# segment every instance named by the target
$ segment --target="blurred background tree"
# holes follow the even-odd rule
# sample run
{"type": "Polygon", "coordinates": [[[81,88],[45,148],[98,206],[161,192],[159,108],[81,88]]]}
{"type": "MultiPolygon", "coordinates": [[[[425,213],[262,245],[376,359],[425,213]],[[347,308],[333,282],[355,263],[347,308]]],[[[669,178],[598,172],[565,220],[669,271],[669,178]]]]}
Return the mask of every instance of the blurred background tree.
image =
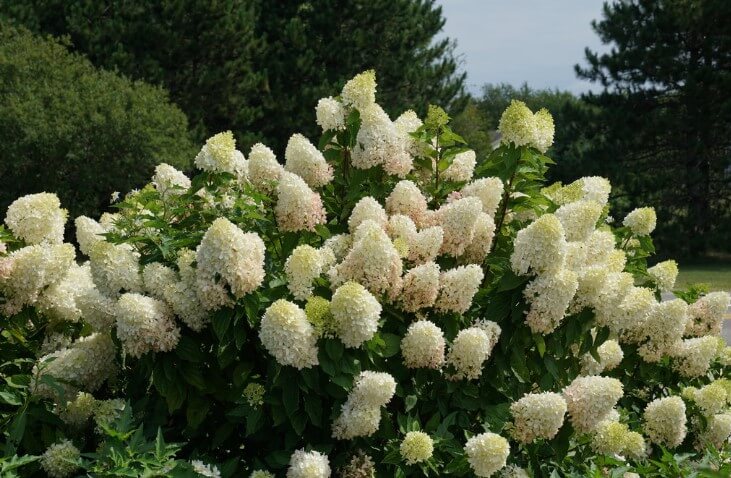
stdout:
{"type": "Polygon", "coordinates": [[[592,24],[603,43],[611,47],[609,53],[600,55],[586,49],[586,66],[575,66],[578,77],[595,82],[601,91],[577,96],[565,91],[532,89],[526,84],[518,88],[508,84],[484,85],[481,95],[470,99],[469,104],[455,119],[455,128],[476,145],[479,156],[483,157],[491,149],[500,114],[513,98],[523,100],[533,111],[545,106],[553,113],[556,124],[556,140],[550,153],[558,162],[549,179],[566,182],[583,175],[603,175],[609,177],[614,187],[612,200],[619,219],[634,207],[653,204],[658,212],[657,242],[663,253],[697,258],[709,254],[731,255],[731,125],[731,2],[724,0],[629,0],[605,2],[602,20],[592,24]]]}
{"type": "Polygon", "coordinates": [[[190,167],[195,150],[188,133],[185,115],[170,102],[165,90],[140,82],[134,82],[110,72],[98,70],[84,57],[69,52],[64,44],[51,38],[43,38],[0,21],[0,145],[0,176],[4,180],[0,192],[0,212],[20,195],[45,191],[56,192],[72,216],[83,214],[99,214],[108,205],[111,191],[126,191],[137,186],[150,177],[156,164],[165,161],[179,168],[190,167]]]}
{"type": "Polygon", "coordinates": [[[289,136],[304,125],[310,128],[302,133],[315,136],[314,107],[318,99],[340,88],[355,72],[375,68],[389,114],[395,114],[414,107],[423,115],[429,102],[457,109],[464,105],[464,74],[459,74],[450,39],[434,40],[445,21],[434,0],[314,0],[310,1],[220,0],[163,0],[155,3],[144,0],[7,0],[0,8],[2,14],[12,17],[34,31],[69,36],[74,49],[86,55],[96,65],[167,88],[174,102],[186,112],[198,142],[221,130],[232,129],[245,147],[259,139],[281,151],[289,136]]]}
{"type": "Polygon", "coordinates": [[[592,24],[602,42],[612,46],[610,53],[599,55],[586,49],[586,66],[576,66],[578,76],[596,82],[604,89],[600,94],[587,94],[583,98],[595,114],[586,124],[592,126],[592,148],[586,159],[597,174],[607,174],[620,188],[619,193],[631,199],[627,205],[656,204],[658,213],[658,239],[662,250],[679,252],[688,255],[702,255],[710,251],[724,249],[730,253],[731,213],[731,3],[727,0],[636,0],[632,1],[605,3],[603,11],[603,20],[592,24]]]}

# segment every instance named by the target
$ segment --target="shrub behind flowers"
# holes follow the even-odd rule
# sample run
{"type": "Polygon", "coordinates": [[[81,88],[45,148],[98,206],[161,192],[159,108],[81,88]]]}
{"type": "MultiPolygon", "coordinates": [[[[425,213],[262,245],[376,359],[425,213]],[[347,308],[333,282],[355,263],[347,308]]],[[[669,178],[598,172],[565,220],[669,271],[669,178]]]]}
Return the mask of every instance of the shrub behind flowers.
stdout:
{"type": "Polygon", "coordinates": [[[637,210],[616,226],[609,215],[610,183],[602,178],[584,177],[568,185],[545,185],[554,122],[546,110],[534,113],[518,101],[510,105],[501,122],[502,144],[479,166],[443,110],[433,105],[423,122],[410,110],[392,121],[377,103],[374,72],[365,72],[347,83],[340,97],[321,99],[315,112],[323,133],[317,144],[295,133],[281,158],[261,143],[244,156],[229,132],[209,138],[194,161],[201,171],[191,179],[163,164],[147,186],[130,193],[100,220],[76,219],[79,253],[58,234],[67,216],[51,196],[21,198],[8,212],[0,266],[7,382],[3,387],[4,455],[45,455],[36,464],[61,477],[82,466],[101,474],[107,462],[78,460],[99,447],[100,433],[124,413],[145,424],[137,433],[181,443],[192,470],[203,476],[282,476],[307,478],[381,476],[601,476],[602,472],[663,476],[664,470],[729,469],[727,440],[731,432],[731,352],[718,335],[730,296],[724,292],[678,291],[679,299],[661,303],[661,292],[673,290],[678,267],[671,261],[648,269],[655,218],[651,209],[637,210]]]}

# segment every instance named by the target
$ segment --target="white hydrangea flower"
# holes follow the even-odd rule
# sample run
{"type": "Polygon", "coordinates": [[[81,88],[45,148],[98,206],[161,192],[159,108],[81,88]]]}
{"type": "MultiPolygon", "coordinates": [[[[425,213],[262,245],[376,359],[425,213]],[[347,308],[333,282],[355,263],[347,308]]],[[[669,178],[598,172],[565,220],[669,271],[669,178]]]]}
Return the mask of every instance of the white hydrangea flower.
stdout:
{"type": "Polygon", "coordinates": [[[116,322],[116,300],[104,295],[95,287],[87,289],[76,297],[75,303],[81,314],[85,323],[89,324],[94,332],[109,332],[116,322]]]}
{"type": "Polygon", "coordinates": [[[351,213],[348,223],[349,229],[352,234],[364,221],[369,220],[373,221],[381,227],[385,229],[388,222],[388,217],[383,207],[379,204],[377,200],[370,196],[366,196],[358,201],[355,205],[351,213]]]}
{"type": "Polygon", "coordinates": [[[629,228],[634,235],[641,236],[645,236],[651,234],[654,230],[656,226],[656,214],[654,208],[648,207],[634,209],[623,219],[623,225],[629,228]]]}
{"type": "Polygon", "coordinates": [[[60,202],[56,194],[44,192],[21,197],[12,202],[7,210],[5,222],[16,237],[23,240],[29,245],[45,243],[52,244],[59,244],[63,243],[64,227],[68,212],[60,207],[60,202]]]}
{"type": "Polygon", "coordinates": [[[50,478],[66,478],[71,476],[78,470],[80,462],[80,452],[69,439],[65,439],[52,445],[44,452],[40,458],[40,465],[50,478]]]}
{"type": "Polygon", "coordinates": [[[553,439],[563,424],[567,408],[566,400],[559,394],[551,392],[525,394],[521,399],[513,403],[510,408],[514,423],[512,435],[516,440],[522,443],[532,443],[538,438],[553,439]]]}
{"type": "Polygon", "coordinates": [[[613,378],[594,376],[578,377],[562,392],[566,400],[569,416],[574,429],[581,433],[591,432],[598,424],[609,416],[617,402],[623,395],[622,383],[618,380],[613,378]]]}
{"type": "Polygon", "coordinates": [[[533,141],[533,146],[544,154],[553,143],[555,131],[555,127],[552,115],[547,109],[543,108],[534,114],[534,119],[536,127],[536,132],[533,141]]]}
{"type": "Polygon", "coordinates": [[[223,172],[236,174],[237,158],[235,154],[236,150],[236,142],[231,131],[226,131],[217,134],[208,139],[194,160],[195,166],[202,170],[210,172],[223,172]]]}
{"type": "Polygon", "coordinates": [[[60,281],[65,277],[75,258],[75,252],[72,244],[38,244],[24,247],[15,251],[2,259],[6,269],[0,277],[0,288],[6,297],[6,303],[2,305],[2,311],[6,316],[10,316],[20,311],[24,305],[33,305],[45,288],[60,281]]]}
{"type": "Polygon", "coordinates": [[[433,306],[437,298],[439,291],[440,268],[435,262],[428,262],[408,270],[403,279],[403,286],[402,291],[399,297],[403,310],[410,312],[415,312],[421,309],[433,306]]]}
{"type": "Polygon", "coordinates": [[[333,172],[332,167],[328,164],[323,155],[306,137],[301,134],[294,134],[290,138],[287,144],[285,152],[285,170],[298,175],[312,188],[320,188],[333,180],[333,172]]]}
{"type": "Polygon", "coordinates": [[[432,226],[421,230],[410,239],[409,246],[409,253],[408,260],[415,264],[422,264],[436,260],[443,243],[444,237],[444,232],[441,226],[432,226]]]}
{"type": "Polygon", "coordinates": [[[331,299],[330,309],[336,324],[336,333],[346,347],[354,348],[358,347],[373,337],[378,328],[378,323],[382,308],[377,299],[364,287],[360,284],[355,282],[346,282],[335,291],[331,299]]]}
{"type": "Polygon", "coordinates": [[[254,470],[249,477],[250,478],[275,478],[275,475],[274,475],[270,472],[262,470],[254,470]]]}
{"type": "Polygon", "coordinates": [[[585,242],[587,249],[587,266],[596,265],[601,265],[605,264],[608,256],[610,254],[615,250],[615,237],[611,230],[599,229],[591,233],[585,242]]]}
{"type": "Polygon", "coordinates": [[[365,371],[360,373],[341,410],[341,414],[337,417],[333,424],[333,437],[340,439],[350,439],[362,436],[370,436],[378,430],[380,419],[380,408],[388,403],[395,393],[396,383],[394,379],[389,373],[365,371]]]}
{"type": "Polygon", "coordinates": [[[226,218],[218,218],[211,225],[204,235],[196,253],[197,266],[196,273],[197,296],[206,309],[214,310],[231,303],[224,285],[229,287],[231,293],[239,299],[262,285],[264,274],[265,245],[257,233],[251,232],[245,233],[226,218]]]}
{"type": "Polygon", "coordinates": [[[461,189],[462,197],[476,197],[481,200],[483,212],[494,217],[503,195],[504,187],[502,180],[496,177],[486,177],[477,179],[471,182],[461,189]]]}
{"type": "MultiPolygon", "coordinates": [[[[116,349],[110,335],[105,333],[94,333],[86,337],[82,337],[68,347],[42,357],[39,361],[40,366],[34,367],[33,374],[39,374],[39,378],[45,375],[55,378],[64,391],[67,397],[72,396],[79,390],[75,387],[91,392],[96,391],[116,370],[115,360],[116,349]]],[[[42,383],[37,390],[40,395],[46,397],[55,397],[58,391],[42,383]]]]}
{"type": "Polygon", "coordinates": [[[404,364],[409,368],[424,368],[439,369],[445,361],[445,340],[441,329],[432,322],[427,320],[420,320],[411,324],[401,342],[401,349],[404,360],[404,364]]]}
{"type": "Polygon", "coordinates": [[[165,163],[161,163],[155,167],[155,173],[152,178],[152,183],[163,199],[173,197],[187,192],[191,185],[191,181],[184,173],[165,163]]]}
{"type": "Polygon", "coordinates": [[[348,280],[359,282],[375,295],[387,294],[393,300],[401,289],[402,261],[398,252],[384,230],[379,227],[372,221],[365,221],[358,229],[353,247],[340,264],[331,269],[331,282],[335,287],[348,280]]]}
{"type": "Polygon", "coordinates": [[[330,265],[332,257],[309,245],[300,245],[294,249],[285,262],[285,271],[287,278],[288,288],[295,298],[299,300],[305,300],[312,294],[313,290],[312,282],[321,275],[325,267],[330,265]]]}
{"type": "MultiPolygon", "coordinates": [[[[198,298],[197,293],[191,295],[190,290],[196,291],[196,271],[191,265],[196,259],[196,253],[188,249],[179,250],[177,263],[179,271],[180,279],[179,281],[176,273],[168,277],[169,272],[165,271],[164,274],[170,282],[164,285],[160,281],[160,286],[156,287],[163,296],[156,298],[165,300],[180,319],[193,330],[200,331],[207,325],[210,319],[207,311],[198,298]]],[[[150,281],[145,279],[146,283],[150,281]]]]}
{"type": "Polygon", "coordinates": [[[330,478],[331,472],[328,457],[316,451],[307,452],[303,449],[294,452],[291,456],[286,476],[288,478],[330,478]]]}
{"type": "Polygon", "coordinates": [[[85,216],[80,216],[75,219],[76,238],[81,252],[88,256],[92,248],[95,244],[104,240],[103,234],[107,232],[106,228],[96,221],[95,220],[85,216]]]}
{"type": "Polygon", "coordinates": [[[560,269],[563,264],[567,246],[564,230],[558,218],[552,214],[545,214],[523,229],[519,231],[514,242],[514,250],[510,258],[513,271],[521,275],[526,275],[530,271],[540,274],[560,269]]]}
{"type": "Polygon", "coordinates": [[[644,322],[653,310],[657,303],[652,289],[640,287],[631,287],[618,306],[618,313],[621,314],[621,329],[626,330],[620,338],[623,341],[639,341],[635,336],[641,334],[644,322]]]}
{"type": "Polygon", "coordinates": [[[539,276],[528,283],[524,291],[524,295],[527,301],[531,306],[526,316],[526,322],[533,333],[548,334],[552,332],[559,326],[565,315],[569,305],[578,288],[577,274],[567,269],[561,269],[553,273],[539,276]]]}
{"type": "Polygon", "coordinates": [[[490,250],[494,236],[496,226],[491,216],[483,212],[479,215],[475,226],[474,235],[471,243],[465,249],[461,259],[469,263],[481,264],[486,258],[490,250]]]}
{"type": "Polygon", "coordinates": [[[259,337],[264,347],[280,364],[285,366],[290,365],[298,369],[308,368],[318,364],[317,334],[314,328],[307,319],[305,312],[294,303],[281,299],[276,301],[266,309],[260,325],[259,337]]]}
{"type": "Polygon", "coordinates": [[[333,254],[337,262],[342,261],[349,251],[352,245],[352,236],[349,234],[338,234],[332,236],[325,241],[321,249],[329,249],[333,254]]]}
{"type": "Polygon", "coordinates": [[[701,377],[707,373],[713,360],[716,358],[718,351],[718,337],[714,336],[702,336],[704,337],[692,338],[683,340],[671,350],[673,357],[673,368],[684,377],[688,378],[701,377]]]}
{"type": "Polygon", "coordinates": [[[476,476],[481,477],[490,477],[505,466],[510,452],[509,444],[507,440],[499,435],[488,432],[474,436],[467,441],[464,449],[470,465],[476,476]]]}
{"type": "Polygon", "coordinates": [[[380,106],[376,104],[372,104],[365,109],[360,110],[362,123],[357,135],[356,146],[352,152],[352,164],[355,169],[367,169],[381,165],[387,173],[403,178],[410,172],[413,166],[412,158],[408,151],[411,141],[401,133],[380,106]]]}
{"type": "Polygon", "coordinates": [[[472,197],[467,197],[444,205],[439,209],[440,223],[444,234],[441,252],[456,257],[461,256],[465,250],[473,241],[478,220],[482,213],[482,203],[478,198],[472,197]]]}
{"type": "Polygon", "coordinates": [[[350,402],[346,402],[341,409],[341,413],[333,423],[332,428],[333,431],[332,436],[337,439],[342,440],[347,440],[359,437],[365,437],[373,435],[378,430],[381,417],[380,407],[353,407],[350,402]]]}
{"type": "Polygon", "coordinates": [[[121,296],[117,303],[117,334],[120,340],[124,345],[125,350],[131,357],[140,357],[148,352],[163,352],[173,350],[177,344],[180,337],[180,330],[175,324],[172,311],[165,302],[149,297],[135,293],[126,293],[121,296]]]}
{"type": "Polygon", "coordinates": [[[145,265],[142,271],[142,279],[145,292],[154,298],[160,300],[166,300],[167,293],[167,289],[177,282],[177,274],[175,270],[159,262],[153,262],[145,265]]]}
{"type": "Polygon", "coordinates": [[[574,311],[586,306],[594,308],[597,326],[608,327],[612,333],[618,334],[627,329],[640,327],[640,323],[635,320],[642,319],[643,325],[646,318],[641,313],[647,314],[654,307],[655,301],[653,291],[634,287],[634,278],[631,274],[623,272],[613,272],[609,268],[600,266],[592,266],[581,271],[574,311]],[[631,302],[635,299],[639,302],[631,302]]]}
{"type": "Polygon", "coordinates": [[[81,317],[81,311],[77,305],[77,298],[95,287],[92,278],[89,265],[88,263],[81,266],[72,263],[66,274],[60,281],[53,284],[46,288],[40,296],[36,306],[42,313],[53,320],[73,322],[77,322],[81,317]]]}
{"type": "Polygon", "coordinates": [[[564,257],[564,268],[577,273],[583,273],[587,262],[588,249],[585,242],[568,242],[567,244],[566,253],[564,257]]]}
{"type": "Polygon", "coordinates": [[[116,298],[123,292],[141,292],[143,288],[142,280],[139,270],[139,254],[128,244],[117,245],[106,242],[99,242],[93,246],[89,254],[92,277],[97,288],[105,295],[116,298]]]}
{"type": "Polygon", "coordinates": [[[347,106],[362,110],[366,109],[375,103],[376,83],[375,70],[367,70],[357,75],[347,82],[343,88],[341,95],[343,103],[347,106]]]}
{"type": "Polygon", "coordinates": [[[448,181],[461,182],[466,182],[471,180],[473,175],[476,164],[476,154],[474,150],[468,150],[454,156],[452,162],[443,173],[443,178],[448,181]]]}
{"type": "Polygon", "coordinates": [[[666,446],[673,449],[682,443],[687,433],[686,420],[686,408],[685,404],[681,398],[676,396],[655,399],[646,406],[643,417],[644,419],[644,430],[649,440],[653,443],[666,446]]]}
{"type": "Polygon", "coordinates": [[[399,238],[409,244],[412,242],[417,233],[417,228],[413,221],[410,217],[399,214],[390,216],[387,223],[386,230],[390,238],[394,241],[399,238]]]}
{"type": "Polygon", "coordinates": [[[465,313],[470,307],[484,277],[484,273],[481,267],[473,264],[461,266],[443,272],[440,277],[440,291],[435,306],[437,310],[445,312],[454,312],[460,314],[465,313]]]}
{"type": "Polygon", "coordinates": [[[411,465],[426,461],[432,457],[434,447],[432,438],[426,433],[419,431],[410,431],[405,436],[400,445],[399,451],[401,456],[407,465],[411,465]]]}
{"type": "Polygon", "coordinates": [[[502,330],[500,326],[495,322],[484,319],[477,319],[473,325],[479,328],[485,332],[488,336],[491,342],[491,350],[497,343],[500,337],[502,330]]]}
{"type": "Polygon", "coordinates": [[[40,349],[39,354],[46,355],[68,347],[71,344],[72,338],[62,333],[54,332],[46,335],[40,349]]]}
{"type": "Polygon", "coordinates": [[[534,114],[522,101],[512,100],[510,104],[502,114],[498,126],[498,130],[501,135],[501,139],[504,144],[514,143],[517,146],[529,145],[535,140],[537,127],[534,114]]]}
{"type": "Polygon", "coordinates": [[[221,478],[221,474],[217,467],[213,465],[207,464],[199,460],[192,460],[191,464],[193,471],[200,475],[204,477],[211,478],[221,478]]]}
{"type": "Polygon", "coordinates": [[[721,380],[716,380],[698,389],[693,387],[688,387],[683,390],[682,396],[687,399],[692,400],[701,410],[704,416],[709,417],[715,414],[723,412],[731,401],[731,397],[729,394],[728,384],[721,380]]]}
{"type": "Polygon", "coordinates": [[[233,173],[236,177],[237,181],[239,185],[244,184],[248,182],[249,170],[249,162],[241,151],[235,149],[234,154],[234,168],[233,173]]]}
{"type": "Polygon", "coordinates": [[[272,191],[276,186],[284,169],[278,162],[274,153],[270,148],[261,143],[256,143],[251,149],[249,154],[248,169],[248,176],[250,181],[257,189],[267,192],[272,191]]]}
{"type": "Polygon", "coordinates": [[[711,292],[690,305],[688,312],[689,318],[684,335],[694,337],[700,337],[706,335],[720,335],[725,314],[731,304],[731,294],[724,292],[711,292]]]}
{"type": "Polygon", "coordinates": [[[58,415],[65,423],[78,430],[83,428],[95,412],[96,402],[92,394],[84,392],[79,392],[73,400],[67,402],[62,408],[58,409],[58,415]]]}
{"type": "Polygon", "coordinates": [[[564,205],[558,208],[554,213],[561,222],[568,241],[585,241],[594,230],[597,223],[602,212],[602,205],[593,201],[586,201],[582,200],[564,205]]]}
{"type": "Polygon", "coordinates": [[[326,223],[326,213],[320,195],[312,190],[300,176],[284,171],[281,175],[277,190],[278,199],[275,208],[275,212],[278,226],[281,231],[294,232],[305,230],[314,231],[315,226],[326,223]]]}
{"type": "Polygon", "coordinates": [[[385,208],[389,215],[405,215],[412,219],[416,225],[421,225],[427,210],[427,200],[417,186],[412,181],[406,180],[402,180],[397,183],[394,188],[385,201],[385,208]]]}
{"type": "Polygon", "coordinates": [[[578,301],[590,305],[594,309],[597,325],[601,327],[606,326],[614,333],[618,333],[629,325],[624,310],[620,307],[628,293],[633,289],[634,278],[631,274],[623,272],[612,272],[607,268],[598,266],[583,271],[577,295],[581,297],[578,301]]]}
{"type": "Polygon", "coordinates": [[[457,380],[473,380],[477,379],[481,376],[483,363],[488,359],[495,344],[495,340],[484,330],[478,326],[473,326],[460,331],[455,338],[450,348],[447,358],[447,363],[454,368],[454,373],[449,376],[450,379],[457,380]]]}
{"type": "Polygon", "coordinates": [[[717,449],[722,449],[731,435],[731,413],[726,412],[714,415],[709,418],[705,430],[699,437],[699,449],[705,448],[705,443],[710,443],[717,449]]]}
{"type": "Polygon", "coordinates": [[[527,471],[525,469],[521,468],[516,465],[509,465],[501,469],[499,474],[499,478],[531,478],[527,471]]]}
{"type": "Polygon", "coordinates": [[[323,131],[328,131],[341,130],[345,128],[346,112],[342,103],[331,97],[321,98],[316,105],[316,123],[321,127],[323,131]]]}
{"type": "Polygon", "coordinates": [[[581,365],[581,375],[597,375],[605,371],[612,370],[618,366],[624,358],[624,354],[620,345],[616,340],[607,340],[596,349],[601,361],[597,362],[591,354],[587,353],[582,356],[581,365]]]}
{"type": "Polygon", "coordinates": [[[657,304],[642,325],[642,329],[639,335],[648,341],[639,347],[638,352],[646,362],[656,362],[680,344],[688,320],[687,316],[688,306],[682,299],[675,299],[657,304]]]}
{"type": "Polygon", "coordinates": [[[664,292],[669,292],[674,288],[678,273],[678,267],[676,261],[672,260],[668,260],[659,263],[654,266],[647,269],[647,272],[654,281],[659,289],[664,292]]]}
{"type": "Polygon", "coordinates": [[[606,206],[611,190],[611,185],[608,179],[602,177],[598,177],[584,177],[580,179],[581,183],[583,195],[583,199],[599,203],[602,207],[606,206]]]}
{"type": "Polygon", "coordinates": [[[616,455],[629,456],[636,459],[643,457],[646,452],[644,439],[641,434],[629,430],[628,425],[612,420],[606,420],[598,425],[592,436],[591,447],[597,453],[607,455],[616,455]]]}
{"type": "Polygon", "coordinates": [[[407,110],[400,115],[394,122],[394,125],[398,131],[402,136],[405,143],[410,154],[415,156],[421,154],[422,150],[421,144],[416,139],[411,137],[410,133],[416,132],[423,124],[422,120],[418,116],[413,110],[407,110]]]}

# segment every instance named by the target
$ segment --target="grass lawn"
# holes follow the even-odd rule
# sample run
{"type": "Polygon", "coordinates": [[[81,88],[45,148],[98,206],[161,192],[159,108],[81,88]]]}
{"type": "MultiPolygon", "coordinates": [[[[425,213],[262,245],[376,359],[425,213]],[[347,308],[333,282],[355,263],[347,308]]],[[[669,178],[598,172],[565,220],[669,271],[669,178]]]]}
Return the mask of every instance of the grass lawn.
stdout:
{"type": "Polygon", "coordinates": [[[694,283],[705,283],[709,285],[711,290],[720,290],[731,291],[731,261],[719,259],[715,261],[706,261],[694,263],[685,263],[681,261],[679,263],[680,272],[675,286],[683,288],[694,283]]]}

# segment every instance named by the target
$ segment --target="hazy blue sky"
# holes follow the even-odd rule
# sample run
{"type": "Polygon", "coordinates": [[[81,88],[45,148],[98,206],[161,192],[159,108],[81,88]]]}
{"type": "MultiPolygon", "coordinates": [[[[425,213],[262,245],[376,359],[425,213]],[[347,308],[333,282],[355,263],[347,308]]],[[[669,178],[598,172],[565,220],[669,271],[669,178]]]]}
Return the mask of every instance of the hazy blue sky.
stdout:
{"type": "Polygon", "coordinates": [[[531,87],[564,89],[577,93],[587,91],[593,84],[577,79],[573,69],[574,64],[583,62],[585,47],[601,51],[606,50],[592,29],[590,23],[592,19],[600,18],[603,0],[436,0],[442,7],[446,22],[443,33],[457,41],[457,53],[462,61],[462,67],[467,73],[467,85],[470,92],[478,93],[483,84],[505,82],[518,86],[526,80],[531,87]]]}

